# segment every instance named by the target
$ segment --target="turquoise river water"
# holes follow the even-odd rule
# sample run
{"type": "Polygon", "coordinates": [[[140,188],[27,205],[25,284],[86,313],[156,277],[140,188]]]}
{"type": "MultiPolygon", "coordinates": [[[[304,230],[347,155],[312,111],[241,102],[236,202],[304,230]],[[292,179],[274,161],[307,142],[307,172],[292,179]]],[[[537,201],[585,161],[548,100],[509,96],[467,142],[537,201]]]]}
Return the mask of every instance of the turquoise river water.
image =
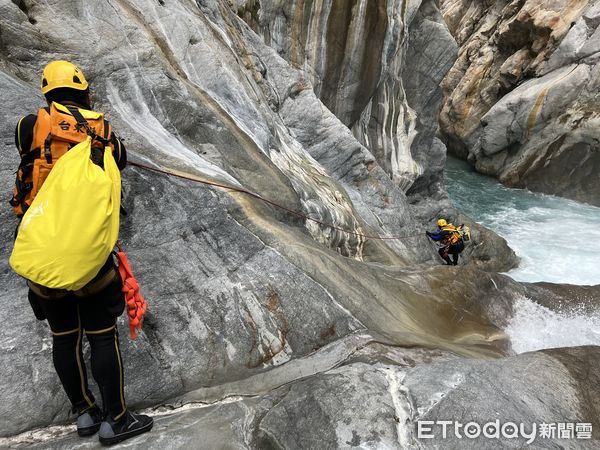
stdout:
{"type": "MultiPolygon", "coordinates": [[[[446,171],[446,187],[455,206],[475,220],[503,236],[520,258],[520,266],[507,273],[516,280],[531,282],[543,281],[584,285],[600,284],[600,208],[552,196],[534,193],[524,190],[507,188],[491,178],[478,174],[465,162],[449,158],[446,171]]],[[[600,312],[588,313],[575,307],[561,312],[553,311],[524,297],[514,299],[514,314],[505,330],[511,340],[513,350],[518,353],[547,348],[566,347],[584,345],[600,345],[600,312]]]]}
{"type": "Polygon", "coordinates": [[[446,170],[446,186],[453,203],[460,210],[506,239],[510,246],[520,258],[519,267],[508,273],[516,280],[530,282],[543,281],[584,285],[600,284],[600,208],[553,196],[505,187],[493,179],[476,173],[466,162],[449,157],[446,170]]]}

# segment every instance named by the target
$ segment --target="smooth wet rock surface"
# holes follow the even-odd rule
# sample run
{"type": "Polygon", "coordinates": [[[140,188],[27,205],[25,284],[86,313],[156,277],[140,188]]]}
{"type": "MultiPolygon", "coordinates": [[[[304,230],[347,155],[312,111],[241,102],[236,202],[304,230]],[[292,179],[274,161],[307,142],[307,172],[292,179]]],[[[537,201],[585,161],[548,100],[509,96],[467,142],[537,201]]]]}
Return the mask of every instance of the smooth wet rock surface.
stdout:
{"type": "MultiPolygon", "coordinates": [[[[578,370],[584,367],[596,367],[600,353],[600,347],[576,347],[528,353],[504,360],[492,361],[453,361],[418,367],[409,372],[403,382],[409,393],[419,420],[436,421],[452,420],[458,421],[464,425],[472,421],[480,425],[497,420],[502,424],[509,422],[526,424],[526,429],[529,434],[533,424],[585,423],[592,424],[594,440],[598,439],[598,387],[596,371],[578,370]]],[[[483,436],[471,439],[455,436],[454,431],[448,433],[448,439],[440,439],[440,430],[438,426],[436,438],[428,442],[425,447],[437,445],[465,448],[522,448],[527,442],[522,438],[491,440],[483,436]]],[[[597,442],[580,439],[545,439],[539,433],[537,439],[530,444],[536,448],[594,448],[597,442]]]]}
{"type": "MultiPolygon", "coordinates": [[[[437,120],[441,99],[440,82],[456,58],[456,46],[444,23],[436,2],[430,0],[407,2],[395,0],[373,1],[349,1],[329,0],[316,2],[294,1],[250,0],[241,3],[238,12],[263,39],[271,47],[292,66],[302,70],[304,87],[311,88],[326,107],[351,129],[358,140],[369,149],[379,164],[399,187],[420,199],[443,194],[442,175],[446,150],[437,137],[437,120]]],[[[297,95],[298,88],[292,87],[291,95],[297,95]]]]}
{"type": "MultiPolygon", "coordinates": [[[[2,190],[11,193],[18,156],[13,144],[13,129],[20,117],[44,105],[38,89],[39,72],[50,59],[75,59],[89,79],[96,108],[106,112],[118,134],[124,138],[132,160],[203,180],[246,189],[281,205],[277,208],[246,195],[132,168],[124,172],[124,208],[130,213],[122,219],[121,238],[150,307],[141,339],[132,343],[122,331],[129,401],[134,408],[155,405],[198,388],[242,380],[309,353],[360,329],[380,334],[387,343],[441,347],[454,352],[500,354],[507,350],[505,336],[481,313],[468,313],[463,323],[447,311],[453,307],[447,295],[463,303],[460,291],[432,293],[430,278],[402,271],[414,263],[430,269],[438,264],[436,252],[424,235],[425,228],[447,201],[441,194],[422,200],[431,213],[417,218],[403,191],[368,148],[355,138],[347,125],[329,110],[303,81],[305,77],[262,41],[227,2],[157,2],[146,0],[123,0],[80,4],[59,1],[50,9],[45,3],[0,4],[2,33],[0,84],[2,100],[2,190]],[[363,237],[397,236],[389,241],[363,237]],[[414,281],[423,287],[424,295],[413,288],[414,281]]],[[[51,342],[46,324],[35,322],[27,304],[24,284],[7,266],[16,221],[7,207],[2,208],[1,299],[15,308],[2,308],[0,320],[12,324],[1,340],[2,436],[64,420],[67,403],[51,366],[51,342]]],[[[410,17],[445,34],[436,9],[428,2],[410,6],[410,17]]],[[[398,33],[407,28],[392,16],[398,5],[390,1],[386,14],[398,33]]],[[[406,59],[394,56],[396,64],[405,64],[406,59]]],[[[504,243],[497,237],[494,241],[507,251],[504,243]]],[[[436,124],[425,124],[432,134],[436,124]]],[[[495,243],[484,244],[493,253],[495,243]]]]}
{"type": "MultiPolygon", "coordinates": [[[[169,411],[168,406],[154,410],[155,422],[153,431],[121,445],[125,448],[268,448],[290,449],[335,448],[523,448],[594,448],[598,438],[596,431],[587,440],[584,428],[575,429],[575,424],[591,424],[594,431],[598,429],[599,380],[595,372],[585,369],[599,364],[600,347],[579,347],[529,353],[502,360],[472,360],[432,354],[425,359],[417,358],[412,365],[350,363],[283,386],[265,394],[245,398],[233,397],[211,404],[192,404],[169,411]],[[508,423],[523,424],[526,436],[512,437],[473,437],[477,428],[468,428],[465,435],[464,425],[474,422],[482,426],[498,421],[501,426],[508,423]],[[558,436],[558,423],[574,423],[573,434],[558,436]],[[555,425],[554,437],[544,437],[539,428],[543,423],[555,425]],[[451,421],[444,439],[439,421],[451,421]],[[455,435],[455,421],[462,425],[455,435]]],[[[101,448],[94,438],[80,439],[72,430],[56,428],[53,433],[64,435],[36,444],[36,437],[28,437],[34,448],[43,448],[49,444],[54,448],[101,448]]],[[[508,436],[514,434],[510,427],[503,431],[508,436]]]]}
{"type": "MultiPolygon", "coordinates": [[[[281,48],[251,30],[258,24],[257,2],[117,0],[81,3],[61,2],[0,2],[0,118],[0,189],[10,194],[18,158],[12,139],[18,118],[44,105],[38,89],[39,72],[50,59],[75,59],[90,80],[96,109],[104,111],[126,143],[132,160],[203,181],[228,186],[222,189],[130,167],[124,173],[124,205],[129,214],[122,219],[121,238],[150,309],[138,341],[128,341],[125,324],[120,322],[125,365],[127,399],[132,408],[158,411],[155,431],[123,445],[142,448],[257,448],[263,446],[313,448],[318,441],[329,447],[396,447],[410,442],[414,411],[409,408],[403,377],[420,368],[466,356],[497,357],[512,353],[502,328],[510,317],[512,301],[522,290],[516,283],[486,271],[509,269],[515,262],[514,254],[498,236],[474,225],[473,242],[459,267],[440,267],[435,246],[423,236],[440,214],[462,219],[450,204],[441,184],[444,150],[436,135],[435,119],[441,98],[437,85],[453,60],[455,48],[434,1],[358,1],[334,20],[328,42],[324,28],[304,22],[308,16],[295,1],[280,7],[273,2],[260,2],[269,36],[283,41],[281,48]],[[324,38],[333,61],[307,83],[306,50],[315,51],[324,38]],[[367,27],[377,52],[351,40],[367,27]],[[280,22],[283,16],[295,18],[291,29],[314,35],[301,39],[280,22]],[[362,61],[352,73],[339,72],[346,58],[362,61]],[[229,188],[242,188],[278,204],[267,203],[229,188]],[[302,43],[305,55],[294,63],[294,52],[302,43]],[[352,82],[370,85],[365,97],[352,82]],[[342,56],[338,32],[346,35],[342,56]]],[[[68,405],[52,367],[50,333],[45,323],[36,322],[27,303],[24,283],[7,266],[16,221],[7,206],[0,209],[0,302],[0,320],[7,325],[0,338],[1,446],[33,443],[41,448],[95,447],[95,439],[80,440],[66,429],[68,405]],[[33,434],[9,437],[34,428],[33,434]]],[[[576,369],[586,371],[586,358],[576,358],[576,369]]],[[[481,362],[461,359],[459,365],[465,369],[481,362]]],[[[459,369],[443,365],[440,374],[459,369]]],[[[508,394],[507,406],[519,400],[508,394]]]]}

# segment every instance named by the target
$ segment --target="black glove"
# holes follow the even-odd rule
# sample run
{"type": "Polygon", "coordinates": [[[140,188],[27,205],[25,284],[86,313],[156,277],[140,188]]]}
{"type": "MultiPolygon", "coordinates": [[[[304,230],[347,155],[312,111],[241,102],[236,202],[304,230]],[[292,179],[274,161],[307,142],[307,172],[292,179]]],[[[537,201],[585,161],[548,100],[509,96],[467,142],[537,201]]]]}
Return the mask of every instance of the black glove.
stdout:
{"type": "Polygon", "coordinates": [[[425,232],[428,237],[429,237],[433,234],[428,231],[425,232]]]}

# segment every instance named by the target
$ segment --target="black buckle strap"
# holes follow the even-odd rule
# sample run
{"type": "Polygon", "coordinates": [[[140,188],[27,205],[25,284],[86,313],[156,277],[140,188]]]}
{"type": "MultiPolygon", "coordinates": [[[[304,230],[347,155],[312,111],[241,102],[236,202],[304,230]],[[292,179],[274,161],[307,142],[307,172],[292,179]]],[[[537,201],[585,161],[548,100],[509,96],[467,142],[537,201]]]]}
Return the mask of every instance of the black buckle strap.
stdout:
{"type": "Polygon", "coordinates": [[[41,152],[40,148],[36,148],[27,153],[26,153],[22,156],[21,161],[18,168],[22,168],[31,164],[37,159],[40,158],[41,152]]]}
{"type": "Polygon", "coordinates": [[[24,201],[28,193],[32,190],[33,186],[33,182],[23,182],[22,179],[27,175],[23,168],[21,168],[21,175],[17,174],[16,181],[15,179],[16,194],[9,200],[9,204],[14,208],[18,207],[20,205],[22,209],[24,213],[28,207],[24,201]]]}
{"type": "Polygon", "coordinates": [[[52,135],[53,134],[49,133],[44,142],[44,156],[48,164],[52,164],[52,158],[51,147],[52,135]]]}
{"type": "Polygon", "coordinates": [[[33,183],[31,182],[24,182],[19,179],[17,179],[15,184],[19,193],[23,193],[23,195],[24,195],[30,191],[33,187],[33,183]]]}
{"type": "Polygon", "coordinates": [[[16,191],[8,203],[14,208],[21,207],[23,213],[29,208],[25,201],[26,197],[33,187],[33,183],[23,181],[33,169],[33,162],[40,157],[41,153],[40,147],[26,153],[22,157],[16,173],[15,187],[16,191]]]}
{"type": "Polygon", "coordinates": [[[10,205],[14,208],[21,205],[24,212],[27,208],[27,206],[24,202],[26,195],[33,189],[33,182],[25,182],[23,181],[33,169],[33,164],[34,160],[40,157],[40,149],[38,148],[29,152],[23,156],[17,170],[15,183],[16,193],[9,201],[10,205]]]}

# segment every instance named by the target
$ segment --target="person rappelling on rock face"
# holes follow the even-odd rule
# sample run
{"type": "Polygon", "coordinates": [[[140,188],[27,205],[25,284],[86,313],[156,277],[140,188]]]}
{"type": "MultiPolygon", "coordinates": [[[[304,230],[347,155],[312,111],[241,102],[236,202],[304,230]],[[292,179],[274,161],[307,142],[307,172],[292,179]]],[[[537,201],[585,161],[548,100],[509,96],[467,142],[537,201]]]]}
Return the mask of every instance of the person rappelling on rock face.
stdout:
{"type": "MultiPolygon", "coordinates": [[[[69,224],[62,232],[43,233],[45,241],[38,241],[40,250],[46,243],[61,252],[55,263],[59,268],[59,259],[72,260],[73,271],[61,269],[54,279],[69,276],[86,261],[81,255],[93,253],[104,234],[96,234],[93,215],[103,216],[105,203],[116,209],[115,241],[118,234],[118,210],[120,202],[120,174],[127,161],[125,148],[101,113],[90,111],[91,103],[87,81],[79,68],[68,61],[52,61],[43,70],[41,89],[49,106],[21,119],[16,126],[15,142],[21,158],[11,204],[17,217],[22,218],[10,265],[16,270],[17,263],[41,274],[52,271],[52,264],[47,265],[37,257],[19,257],[34,247],[25,245],[25,252],[15,255],[17,248],[34,226],[35,221],[53,214],[69,224]],[[108,201],[100,203],[86,192],[82,203],[93,213],[81,218],[77,213],[81,208],[67,200],[38,204],[43,198],[62,179],[72,180],[78,176],[85,181],[81,186],[96,190],[87,180],[100,180],[98,186],[107,186],[108,201]],[[63,247],[64,240],[73,235],[83,243],[85,231],[91,233],[91,245],[79,253],[74,253],[73,246],[63,247]],[[92,168],[81,171],[92,173],[86,178],[63,169],[79,159],[92,168]]],[[[29,287],[28,298],[38,320],[47,319],[53,336],[53,360],[55,369],[77,417],[77,430],[80,437],[98,433],[101,444],[112,444],[150,430],[153,424],[152,417],[130,413],[125,404],[123,363],[119,343],[116,321],[124,309],[123,283],[110,253],[114,245],[114,241],[95,263],[100,269],[93,268],[80,289],[57,289],[25,275],[29,287]],[[82,349],[82,340],[84,333],[90,345],[92,374],[100,389],[103,411],[98,405],[89,387],[82,349]]],[[[68,191],[61,191],[65,197],[68,191]]]]}
{"type": "Polygon", "coordinates": [[[459,255],[465,248],[461,231],[465,225],[460,225],[456,227],[442,218],[437,220],[438,232],[433,234],[426,230],[426,235],[434,241],[439,242],[442,246],[438,252],[447,265],[457,265],[458,261],[459,255]],[[451,260],[449,255],[453,255],[451,260]]]}

